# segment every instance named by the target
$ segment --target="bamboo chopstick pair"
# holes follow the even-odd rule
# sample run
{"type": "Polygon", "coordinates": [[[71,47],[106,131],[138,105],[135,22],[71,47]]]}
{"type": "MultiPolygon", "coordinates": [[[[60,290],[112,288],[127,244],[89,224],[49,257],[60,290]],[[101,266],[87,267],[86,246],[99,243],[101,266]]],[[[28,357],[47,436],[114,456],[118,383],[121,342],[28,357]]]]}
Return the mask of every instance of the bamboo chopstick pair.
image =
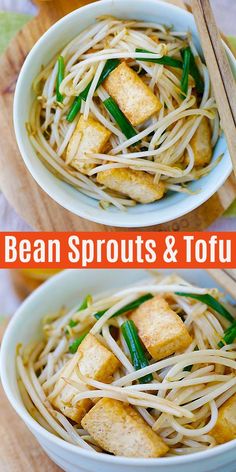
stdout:
{"type": "Polygon", "coordinates": [[[223,288],[223,290],[227,292],[235,301],[236,295],[236,270],[232,270],[212,269],[207,269],[208,274],[223,288]]]}
{"type": "Polygon", "coordinates": [[[191,0],[191,9],[194,15],[200,38],[206,62],[208,68],[219,113],[222,127],[224,131],[235,174],[236,176],[236,84],[221,38],[219,31],[217,27],[209,0],[191,0]]]}
{"type": "MultiPolygon", "coordinates": [[[[194,15],[200,38],[202,47],[209,72],[214,93],[217,104],[222,126],[227,142],[235,175],[236,175],[236,84],[222,41],[219,31],[217,27],[209,0],[191,0],[191,10],[194,15]]],[[[229,271],[217,269],[211,269],[207,271],[222,287],[226,291],[235,299],[236,291],[236,270],[229,271]]]]}

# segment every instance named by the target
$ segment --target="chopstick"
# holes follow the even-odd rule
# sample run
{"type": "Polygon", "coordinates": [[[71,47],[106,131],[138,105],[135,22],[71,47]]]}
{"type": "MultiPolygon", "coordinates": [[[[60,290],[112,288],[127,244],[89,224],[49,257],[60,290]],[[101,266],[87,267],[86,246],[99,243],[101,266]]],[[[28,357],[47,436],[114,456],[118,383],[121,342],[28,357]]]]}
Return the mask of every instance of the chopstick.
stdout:
{"type": "Polygon", "coordinates": [[[228,271],[220,269],[207,269],[208,274],[227,292],[232,296],[235,301],[236,295],[236,270],[231,271],[228,271]]]}
{"type": "Polygon", "coordinates": [[[221,121],[221,124],[224,131],[234,171],[236,176],[236,83],[225,51],[222,42],[214,17],[209,0],[192,0],[191,7],[199,33],[200,38],[214,93],[221,121]]]}

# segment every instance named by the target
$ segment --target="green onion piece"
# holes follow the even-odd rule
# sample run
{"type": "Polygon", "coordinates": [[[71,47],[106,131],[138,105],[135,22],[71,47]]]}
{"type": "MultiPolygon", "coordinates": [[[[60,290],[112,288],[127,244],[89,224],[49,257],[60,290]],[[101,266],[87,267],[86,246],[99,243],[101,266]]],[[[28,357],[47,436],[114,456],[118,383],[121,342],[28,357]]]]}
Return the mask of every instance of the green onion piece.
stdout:
{"type": "Polygon", "coordinates": [[[58,59],[58,68],[56,84],[56,97],[58,102],[62,103],[63,101],[63,97],[61,93],[60,92],[60,85],[62,82],[64,78],[65,67],[64,58],[61,56],[59,56],[58,59]]]}
{"type": "Polygon", "coordinates": [[[193,365],[189,365],[187,366],[182,370],[184,371],[191,372],[193,365]]]}
{"type": "MultiPolygon", "coordinates": [[[[122,308],[117,311],[112,317],[112,318],[128,312],[137,308],[143,303],[148,300],[154,297],[153,296],[153,295],[149,293],[147,294],[142,296],[130,303],[126,305],[122,308]]],[[[98,312],[94,315],[97,320],[101,318],[106,312],[108,310],[103,310],[99,312],[98,312]]]]}
{"type": "Polygon", "coordinates": [[[234,320],[234,322],[226,329],[224,333],[227,334],[231,332],[232,330],[232,329],[236,328],[236,320],[234,320]]]}
{"type": "Polygon", "coordinates": [[[236,320],[235,320],[230,327],[225,330],[224,333],[222,340],[222,341],[219,342],[218,345],[220,348],[228,344],[232,344],[236,338],[236,320]]]}
{"type": "MultiPolygon", "coordinates": [[[[155,63],[164,65],[176,68],[183,69],[183,62],[177,59],[173,58],[169,56],[164,56],[161,58],[160,58],[149,59],[141,57],[135,59],[141,61],[155,63]]],[[[136,50],[134,50],[138,53],[147,53],[152,54],[152,52],[148,51],[148,50],[136,48],[136,50]]]]}
{"type": "Polygon", "coordinates": [[[81,311],[86,309],[87,307],[88,309],[88,306],[92,299],[91,295],[87,295],[84,299],[82,303],[78,309],[77,310],[77,311],[81,311]]]}
{"type": "MultiPolygon", "coordinates": [[[[189,72],[190,74],[193,78],[195,82],[197,92],[200,94],[203,94],[204,90],[204,82],[202,78],[195,60],[195,58],[190,48],[190,47],[187,48],[190,52],[190,70],[189,72]]],[[[182,59],[184,56],[184,50],[182,50],[181,53],[182,59]]]]}
{"type": "Polygon", "coordinates": [[[94,317],[98,320],[105,314],[107,310],[102,310],[100,311],[95,314],[94,313],[94,317]]]}
{"type": "MultiPolygon", "coordinates": [[[[117,59],[108,59],[105,64],[100,77],[97,84],[96,89],[97,90],[102,83],[108,76],[120,63],[121,62],[117,59]]],[[[81,98],[85,101],[86,101],[90,88],[92,84],[92,81],[91,81],[80,95],[81,98]]]]}
{"type": "Polygon", "coordinates": [[[224,306],[213,297],[209,294],[200,294],[188,293],[176,292],[176,295],[192,298],[197,300],[205,304],[221,315],[225,318],[232,323],[235,321],[233,317],[224,306]]]}
{"type": "MultiPolygon", "coordinates": [[[[86,101],[93,79],[80,94],[78,97],[76,97],[68,113],[67,117],[67,121],[72,122],[81,109],[82,100],[86,101]]],[[[97,84],[96,89],[97,91],[97,89],[108,76],[120,63],[121,62],[117,59],[108,59],[105,64],[100,77],[97,84]]]]}
{"type": "MultiPolygon", "coordinates": [[[[84,299],[82,303],[78,309],[77,308],[77,312],[81,311],[87,308],[89,303],[91,299],[91,295],[87,295],[84,299]]],[[[68,326],[72,328],[75,327],[78,323],[78,321],[76,321],[72,319],[71,319],[68,325],[70,325],[68,326]]],[[[67,334],[69,333],[66,330],[67,334]]]]}
{"type": "MultiPolygon", "coordinates": [[[[114,119],[127,139],[129,139],[137,135],[136,131],[131,124],[127,119],[116,103],[111,97],[107,98],[103,103],[105,107],[114,119]]],[[[139,143],[135,143],[136,146],[139,143]]]]}
{"type": "Polygon", "coordinates": [[[77,97],[76,97],[68,113],[66,118],[68,122],[72,122],[76,116],[79,112],[81,108],[82,100],[80,96],[79,96],[77,97]]]}
{"type": "Polygon", "coordinates": [[[89,333],[87,332],[85,333],[78,338],[77,338],[73,341],[74,342],[70,344],[69,349],[69,350],[71,354],[75,354],[76,353],[79,346],[87,335],[89,333]]]}
{"type": "MultiPolygon", "coordinates": [[[[128,320],[122,324],[121,329],[123,335],[131,355],[132,362],[135,370],[139,370],[149,365],[149,363],[146,356],[142,345],[139,338],[136,326],[132,320],[128,320]]],[[[152,373],[145,376],[139,379],[139,383],[150,383],[153,379],[152,373]]]]}
{"type": "Polygon", "coordinates": [[[71,319],[68,325],[70,325],[68,326],[72,328],[75,327],[78,323],[78,321],[73,321],[75,320],[71,319]]]}
{"type": "Polygon", "coordinates": [[[186,48],[183,52],[183,71],[181,81],[181,90],[183,94],[182,97],[185,98],[187,94],[188,90],[189,79],[190,67],[190,48],[186,48]]]}

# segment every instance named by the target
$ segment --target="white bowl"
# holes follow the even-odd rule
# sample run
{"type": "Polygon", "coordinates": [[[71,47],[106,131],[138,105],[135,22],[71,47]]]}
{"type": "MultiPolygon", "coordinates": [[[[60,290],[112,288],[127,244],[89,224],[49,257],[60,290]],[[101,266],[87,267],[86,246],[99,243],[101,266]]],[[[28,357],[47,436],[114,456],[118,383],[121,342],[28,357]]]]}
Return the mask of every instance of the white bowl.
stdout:
{"type": "MultiPolygon", "coordinates": [[[[190,185],[191,190],[200,192],[193,195],[169,192],[165,198],[155,203],[144,205],[140,204],[123,212],[114,208],[103,210],[94,199],[84,195],[72,187],[56,178],[41,162],[37,156],[28,138],[25,125],[28,120],[30,110],[34,96],[32,89],[32,83],[42,64],[46,65],[56,53],[82,30],[95,21],[98,16],[109,14],[122,18],[130,18],[142,20],[150,20],[169,25],[173,25],[176,31],[191,31],[198,50],[202,53],[193,16],[185,10],[157,0],[103,0],[88,5],[73,12],[65,17],[55,24],[43,35],[30,52],[22,68],[17,84],[14,103],[14,122],[16,137],[21,154],[28,169],[37,182],[48,194],[52,198],[65,208],[78,215],[89,220],[103,224],[121,227],[143,227],[166,222],[179,217],[193,210],[211,197],[220,187],[231,173],[232,167],[225,139],[222,135],[218,142],[213,157],[214,161],[218,156],[223,155],[221,162],[206,176],[190,185]]],[[[236,62],[230,50],[225,46],[232,67],[236,74],[236,62]]]]}
{"type": "MultiPolygon", "coordinates": [[[[236,440],[224,444],[207,451],[180,457],[172,458],[146,459],[136,459],[119,457],[83,450],[76,446],[70,444],[48,432],[35,421],[27,411],[22,401],[19,391],[16,378],[15,361],[16,346],[20,343],[26,344],[41,337],[41,319],[46,313],[54,312],[63,305],[70,308],[87,293],[97,294],[103,292],[109,288],[115,290],[136,282],[149,275],[143,270],[78,270],[66,270],[55,276],[35,291],[20,307],[10,323],[3,339],[1,353],[1,377],[4,390],[13,407],[31,431],[50,458],[64,470],[68,472],[122,472],[157,472],[202,472],[221,472],[223,467],[229,472],[235,472],[236,448],[236,440]]],[[[204,270],[179,270],[178,272],[193,283],[205,287],[215,287],[215,283],[204,270]]],[[[161,272],[167,273],[172,271],[166,270],[161,272]]]]}

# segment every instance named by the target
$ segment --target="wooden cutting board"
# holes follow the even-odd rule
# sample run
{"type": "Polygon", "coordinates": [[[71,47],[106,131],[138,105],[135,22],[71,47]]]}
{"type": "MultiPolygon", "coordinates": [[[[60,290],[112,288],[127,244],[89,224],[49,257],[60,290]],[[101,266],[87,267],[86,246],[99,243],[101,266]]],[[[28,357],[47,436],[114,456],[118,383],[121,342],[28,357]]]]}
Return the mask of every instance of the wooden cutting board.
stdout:
{"type": "MultiPolygon", "coordinates": [[[[23,63],[27,54],[39,37],[57,20],[69,12],[81,6],[88,4],[91,0],[36,0],[39,7],[39,14],[22,29],[11,42],[8,48],[0,61],[0,140],[1,144],[0,161],[0,188],[16,211],[33,229],[41,231],[112,231],[118,229],[93,223],[72,214],[53,201],[37,184],[27,170],[20,156],[15,139],[12,121],[12,109],[13,97],[16,81],[23,63]]],[[[159,231],[186,230],[200,231],[206,228],[228,208],[236,196],[236,187],[234,178],[232,175],[218,192],[203,205],[189,214],[171,222],[153,227],[146,228],[146,230],[155,229],[159,231]]],[[[184,2],[180,0],[165,0],[171,3],[185,8],[184,2]]]]}

